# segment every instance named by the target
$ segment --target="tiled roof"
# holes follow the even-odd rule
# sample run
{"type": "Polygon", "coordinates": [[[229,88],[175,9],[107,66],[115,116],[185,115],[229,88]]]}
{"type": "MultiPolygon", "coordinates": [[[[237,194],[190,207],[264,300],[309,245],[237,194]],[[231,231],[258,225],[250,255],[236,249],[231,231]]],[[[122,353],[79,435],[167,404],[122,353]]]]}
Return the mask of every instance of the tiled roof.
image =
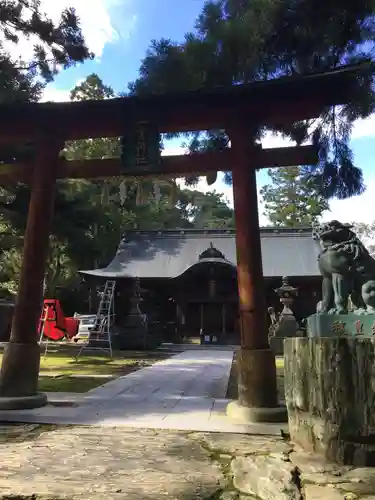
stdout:
{"type": "MultiPolygon", "coordinates": [[[[199,262],[199,256],[212,246],[223,254],[227,264],[236,266],[235,230],[167,230],[165,231],[128,231],[124,236],[112,261],[106,268],[94,270],[79,271],[83,274],[106,278],[136,277],[141,278],[172,278],[177,277],[199,262]]],[[[286,229],[262,228],[261,233],[263,271],[264,277],[299,276],[320,276],[317,264],[318,248],[312,237],[311,229],[292,230],[286,229]]]]}

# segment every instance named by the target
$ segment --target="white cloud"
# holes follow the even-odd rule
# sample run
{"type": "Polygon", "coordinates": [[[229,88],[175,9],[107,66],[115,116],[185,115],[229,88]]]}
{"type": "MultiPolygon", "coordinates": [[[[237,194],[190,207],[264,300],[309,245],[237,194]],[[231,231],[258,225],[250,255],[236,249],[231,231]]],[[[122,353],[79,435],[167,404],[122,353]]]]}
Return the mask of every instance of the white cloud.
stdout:
{"type": "MultiPolygon", "coordinates": [[[[59,20],[61,12],[68,7],[74,7],[79,18],[81,26],[87,45],[98,59],[101,55],[106,44],[117,41],[121,37],[127,38],[136,21],[136,16],[129,13],[127,17],[124,13],[124,19],[127,19],[127,24],[122,26],[121,33],[114,27],[114,15],[110,15],[116,7],[128,7],[128,0],[41,0],[40,11],[44,13],[55,22],[59,20]]],[[[16,58],[21,58],[26,61],[30,60],[33,54],[33,47],[37,39],[31,37],[28,39],[22,37],[17,45],[10,42],[5,42],[5,48],[16,58]]]]}
{"type": "Polygon", "coordinates": [[[57,102],[65,102],[70,100],[70,91],[66,90],[61,90],[57,89],[52,86],[48,86],[43,90],[43,95],[41,99],[41,102],[46,102],[50,101],[57,102]]]}
{"type": "Polygon", "coordinates": [[[165,147],[161,154],[163,156],[178,156],[186,154],[188,152],[186,148],[183,148],[178,146],[175,146],[171,147],[165,147]]]}
{"type": "Polygon", "coordinates": [[[289,139],[282,137],[281,134],[274,134],[270,132],[267,132],[261,141],[262,147],[265,148],[271,148],[286,147],[295,145],[295,142],[289,139]]]}
{"type": "MultiPolygon", "coordinates": [[[[53,85],[48,85],[44,88],[42,96],[40,100],[42,102],[65,102],[70,101],[70,90],[62,89],[58,89],[53,85]]],[[[77,81],[73,87],[75,87],[83,83],[86,79],[82,78],[77,80],[77,81]]]]}
{"type": "Polygon", "coordinates": [[[370,118],[357,120],[354,125],[351,138],[353,139],[357,139],[363,137],[375,136],[375,114],[374,114],[369,117],[370,118]]]}
{"type": "Polygon", "coordinates": [[[375,179],[372,179],[367,182],[367,190],[361,195],[343,200],[332,200],[330,203],[330,211],[324,212],[322,219],[324,221],[332,220],[336,219],[342,222],[359,222],[370,223],[375,221],[375,213],[372,209],[375,197],[375,179]]]}

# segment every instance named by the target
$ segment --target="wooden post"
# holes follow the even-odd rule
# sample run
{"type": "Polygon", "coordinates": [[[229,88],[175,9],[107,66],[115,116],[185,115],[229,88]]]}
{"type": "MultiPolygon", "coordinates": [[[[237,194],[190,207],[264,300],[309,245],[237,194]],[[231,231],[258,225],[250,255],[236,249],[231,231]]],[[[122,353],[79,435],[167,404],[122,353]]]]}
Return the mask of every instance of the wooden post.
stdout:
{"type": "Polygon", "coordinates": [[[256,169],[260,148],[253,143],[254,129],[237,126],[229,130],[233,155],[232,170],[236,229],[237,271],[241,343],[241,348],[237,354],[237,363],[239,383],[239,402],[228,406],[228,414],[236,420],[255,421],[267,421],[284,420],[286,416],[285,408],[278,407],[275,358],[268,344],[267,321],[267,312],[263,276],[256,179],[256,169]]]}
{"type": "Polygon", "coordinates": [[[37,334],[43,296],[43,283],[48,252],[50,231],[53,215],[58,158],[61,147],[61,142],[49,137],[38,143],[36,159],[34,166],[28,215],[24,241],[23,260],[18,293],[10,340],[5,350],[0,373],[0,408],[5,409],[35,407],[40,406],[46,403],[46,396],[37,393],[40,359],[40,351],[37,334]]]}

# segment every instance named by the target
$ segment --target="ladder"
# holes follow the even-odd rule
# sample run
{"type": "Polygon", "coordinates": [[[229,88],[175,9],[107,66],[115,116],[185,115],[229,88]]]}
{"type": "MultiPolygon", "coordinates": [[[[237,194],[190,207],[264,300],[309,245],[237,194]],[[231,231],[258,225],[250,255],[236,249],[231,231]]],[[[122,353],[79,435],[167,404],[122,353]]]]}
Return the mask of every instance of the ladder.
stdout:
{"type": "MultiPolygon", "coordinates": [[[[42,313],[42,317],[39,342],[39,345],[41,345],[43,341],[44,336],[45,326],[48,320],[49,314],[49,306],[47,305],[43,305],[42,313]]],[[[45,345],[44,358],[46,358],[48,349],[49,342],[49,338],[47,337],[46,336],[45,345]]]]}
{"type": "Polygon", "coordinates": [[[94,325],[89,331],[87,342],[83,344],[77,356],[77,358],[86,350],[91,350],[89,351],[98,350],[108,352],[112,359],[112,351],[111,330],[115,316],[114,305],[114,296],[116,281],[114,280],[107,280],[102,293],[94,325]]]}

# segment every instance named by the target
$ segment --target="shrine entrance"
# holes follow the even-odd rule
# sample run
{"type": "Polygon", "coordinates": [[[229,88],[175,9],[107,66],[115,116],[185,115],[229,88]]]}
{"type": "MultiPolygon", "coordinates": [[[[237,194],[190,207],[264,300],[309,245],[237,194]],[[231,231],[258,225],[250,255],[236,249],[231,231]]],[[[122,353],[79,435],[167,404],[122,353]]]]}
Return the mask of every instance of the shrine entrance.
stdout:
{"type": "Polygon", "coordinates": [[[367,65],[357,65],[319,74],[275,79],[271,81],[177,94],[64,103],[33,103],[6,105],[0,107],[0,146],[32,145],[32,154],[27,159],[14,157],[9,164],[0,166],[0,182],[24,182],[30,185],[31,195],[24,241],[23,264],[10,341],[5,349],[0,376],[0,408],[36,407],[46,403],[46,397],[37,392],[40,355],[37,334],[50,232],[53,217],[55,182],[62,178],[102,178],[112,176],[181,176],[192,173],[205,176],[209,172],[232,171],[236,228],[237,268],[241,348],[237,360],[239,371],[239,415],[257,414],[257,419],[267,420],[270,414],[285,418],[286,411],[278,406],[275,360],[268,343],[266,308],[263,283],[256,180],[256,170],[260,168],[313,164],[318,162],[318,152],[311,146],[263,150],[257,142],[259,131],[265,128],[288,130],[295,122],[318,117],[327,106],[346,104],[358,75],[367,69],[367,65]],[[232,147],[222,151],[161,158],[159,148],[160,133],[225,129],[232,147]],[[59,156],[67,140],[124,136],[122,158],[80,161],[66,161],[59,156]]]}
{"type": "Polygon", "coordinates": [[[211,241],[206,249],[198,256],[197,261],[190,266],[183,274],[175,279],[175,299],[182,313],[183,324],[182,337],[186,340],[192,338],[199,340],[201,344],[212,345],[221,345],[240,344],[240,338],[238,324],[238,292],[236,267],[226,259],[225,255],[215,247],[211,241]]]}
{"type": "Polygon", "coordinates": [[[206,344],[231,345],[236,345],[240,344],[240,338],[238,326],[238,304],[233,305],[229,303],[211,302],[201,303],[201,329],[202,343],[206,344]]]}

